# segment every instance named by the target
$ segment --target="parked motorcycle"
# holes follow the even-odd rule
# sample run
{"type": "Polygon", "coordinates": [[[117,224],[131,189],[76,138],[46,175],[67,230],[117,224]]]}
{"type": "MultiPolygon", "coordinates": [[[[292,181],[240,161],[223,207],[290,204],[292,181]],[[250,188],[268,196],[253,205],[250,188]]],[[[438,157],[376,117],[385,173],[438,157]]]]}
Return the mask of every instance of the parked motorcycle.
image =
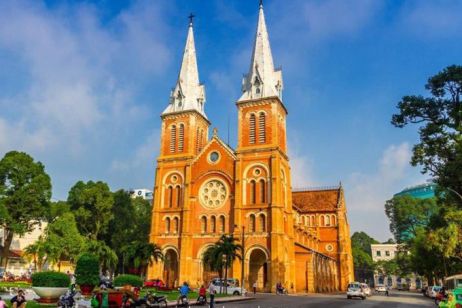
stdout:
{"type": "Polygon", "coordinates": [[[207,300],[206,297],[201,295],[202,296],[199,296],[197,300],[196,305],[200,305],[202,306],[207,304],[207,300]]]}

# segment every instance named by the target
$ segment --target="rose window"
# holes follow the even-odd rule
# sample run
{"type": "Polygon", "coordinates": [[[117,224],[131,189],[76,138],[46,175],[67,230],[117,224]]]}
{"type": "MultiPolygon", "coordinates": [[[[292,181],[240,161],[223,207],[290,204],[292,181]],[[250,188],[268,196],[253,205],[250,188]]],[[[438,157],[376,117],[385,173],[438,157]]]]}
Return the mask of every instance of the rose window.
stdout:
{"type": "Polygon", "coordinates": [[[225,185],[221,181],[217,180],[211,180],[202,185],[200,192],[200,200],[202,205],[209,208],[216,208],[222,206],[226,200],[227,194],[227,190],[225,185]]]}

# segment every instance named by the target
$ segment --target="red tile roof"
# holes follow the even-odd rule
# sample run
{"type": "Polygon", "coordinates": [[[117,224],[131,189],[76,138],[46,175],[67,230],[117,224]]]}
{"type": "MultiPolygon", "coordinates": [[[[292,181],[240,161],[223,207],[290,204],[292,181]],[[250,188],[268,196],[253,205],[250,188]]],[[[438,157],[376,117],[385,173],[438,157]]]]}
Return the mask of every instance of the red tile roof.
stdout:
{"type": "Polygon", "coordinates": [[[334,189],[321,189],[315,190],[293,191],[292,194],[292,201],[295,207],[299,209],[302,212],[311,212],[334,211],[337,209],[339,201],[340,193],[340,188],[336,188],[334,189]]]}

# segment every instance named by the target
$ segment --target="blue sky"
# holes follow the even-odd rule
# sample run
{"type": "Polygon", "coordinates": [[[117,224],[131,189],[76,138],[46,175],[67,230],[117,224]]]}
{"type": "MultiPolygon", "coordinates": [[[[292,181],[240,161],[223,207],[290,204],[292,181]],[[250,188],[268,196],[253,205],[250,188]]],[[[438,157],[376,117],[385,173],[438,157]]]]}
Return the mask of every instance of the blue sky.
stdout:
{"type": "MultiPolygon", "coordinates": [[[[189,12],[195,13],[195,34],[200,76],[206,87],[206,113],[225,141],[230,120],[231,144],[235,144],[237,120],[235,102],[239,98],[242,74],[247,72],[258,13],[258,1],[211,1],[189,0],[167,1],[7,1],[0,1],[0,156],[12,149],[27,151],[44,163],[53,181],[54,199],[66,199],[69,188],[78,180],[106,180],[112,189],[152,187],[159,144],[160,114],[168,102],[169,93],[176,81],[185,40],[189,12]]],[[[426,79],[448,65],[461,63],[462,51],[462,1],[417,1],[343,0],[303,1],[265,0],[264,4],[275,64],[282,66],[285,85],[284,101],[288,109],[288,135],[294,187],[334,185],[341,181],[345,187],[351,231],[363,230],[383,241],[390,237],[383,202],[404,187],[422,182],[427,178],[408,165],[412,147],[418,137],[416,128],[396,129],[389,124],[399,98],[406,94],[425,94],[424,86],[426,79]]]]}

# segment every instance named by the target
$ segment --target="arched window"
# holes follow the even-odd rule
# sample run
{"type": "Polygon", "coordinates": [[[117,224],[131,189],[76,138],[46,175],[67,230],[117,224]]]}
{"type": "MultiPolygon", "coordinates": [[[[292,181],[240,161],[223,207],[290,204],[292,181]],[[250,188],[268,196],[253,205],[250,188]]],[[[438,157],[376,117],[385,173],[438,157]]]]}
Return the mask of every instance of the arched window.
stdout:
{"type": "Polygon", "coordinates": [[[179,127],[178,150],[179,152],[183,152],[184,144],[184,124],[180,124],[179,127]]]}
{"type": "Polygon", "coordinates": [[[173,205],[173,188],[171,185],[168,189],[168,206],[170,209],[173,205]]]}
{"type": "Polygon", "coordinates": [[[256,182],[253,180],[251,180],[250,183],[250,204],[255,204],[256,202],[256,182]]]}
{"type": "Polygon", "coordinates": [[[330,226],[330,215],[326,215],[325,220],[325,222],[326,226],[330,226]]]}
{"type": "Polygon", "coordinates": [[[259,115],[259,135],[258,133],[259,139],[259,143],[265,143],[266,141],[266,134],[265,113],[261,112],[259,115]]]}
{"type": "Polygon", "coordinates": [[[176,216],[174,219],[173,217],[173,231],[174,233],[178,233],[179,229],[179,220],[176,216]]]}
{"type": "Polygon", "coordinates": [[[250,116],[249,123],[249,143],[251,144],[255,144],[256,138],[255,139],[256,127],[256,121],[255,114],[251,114],[250,116]]]}
{"type": "Polygon", "coordinates": [[[249,217],[249,231],[251,232],[255,232],[255,217],[252,213],[249,217]]]}
{"type": "Polygon", "coordinates": [[[176,207],[180,207],[181,201],[181,188],[178,184],[178,187],[177,185],[175,189],[176,191],[176,207]]]}
{"type": "Polygon", "coordinates": [[[325,220],[324,215],[321,215],[320,218],[320,226],[324,226],[325,224],[325,220]]]}
{"type": "Polygon", "coordinates": [[[216,231],[216,218],[217,217],[213,216],[212,215],[210,225],[210,229],[211,233],[215,233],[216,231]]]}
{"type": "Polygon", "coordinates": [[[173,153],[175,152],[176,140],[176,126],[174,125],[173,124],[171,128],[170,145],[170,152],[173,153]]]}
{"type": "Polygon", "coordinates": [[[206,233],[207,231],[207,219],[204,215],[201,219],[201,231],[202,233],[206,233]]]}
{"type": "Polygon", "coordinates": [[[259,181],[260,185],[260,202],[262,203],[266,203],[266,184],[264,179],[262,179],[259,181]]]}
{"type": "Polygon", "coordinates": [[[220,216],[219,223],[219,229],[220,233],[224,233],[225,231],[225,218],[224,216],[220,216]]]}
{"type": "Polygon", "coordinates": [[[265,215],[261,214],[260,213],[259,218],[260,232],[266,232],[266,222],[265,215]]]}
{"type": "Polygon", "coordinates": [[[166,233],[170,233],[170,219],[168,216],[165,221],[165,231],[166,233]]]}

